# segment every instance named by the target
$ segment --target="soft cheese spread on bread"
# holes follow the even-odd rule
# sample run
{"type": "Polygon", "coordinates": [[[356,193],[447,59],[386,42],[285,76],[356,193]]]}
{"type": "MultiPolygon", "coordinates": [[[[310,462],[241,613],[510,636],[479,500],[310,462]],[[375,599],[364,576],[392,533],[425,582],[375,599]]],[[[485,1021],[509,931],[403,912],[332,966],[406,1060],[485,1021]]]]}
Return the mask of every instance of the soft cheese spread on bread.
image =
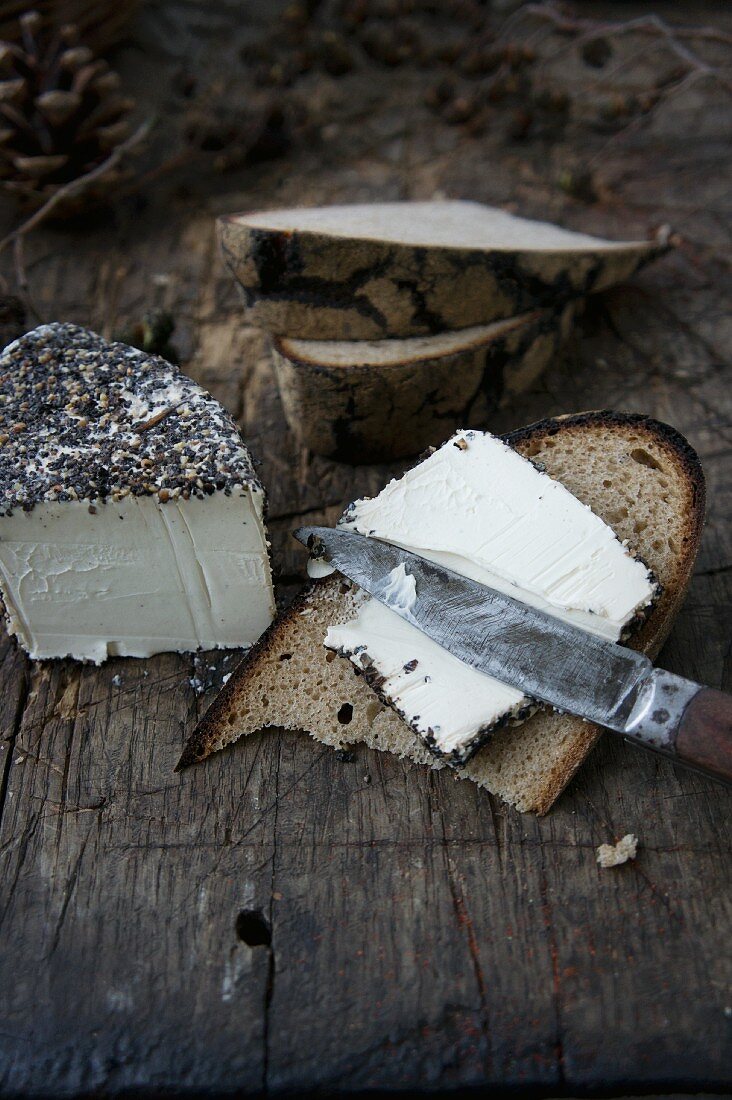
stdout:
{"type": "Polygon", "coordinates": [[[9,627],[32,657],[73,657],[99,662],[113,655],[147,656],[162,651],[251,645],[272,620],[274,605],[263,511],[265,494],[232,417],[213,398],[169,363],[67,323],[41,326],[8,347],[0,357],[0,581],[9,627]]]}
{"type": "MultiPolygon", "coordinates": [[[[658,586],[646,567],[617,538],[610,527],[565,488],[497,438],[487,433],[464,430],[373,498],[352,503],[341,522],[348,529],[395,544],[606,639],[618,641],[656,594],[658,586]]],[[[474,752],[488,730],[508,720],[528,716],[532,703],[523,693],[465,665],[378,601],[364,596],[353,619],[329,629],[324,644],[348,657],[435,751],[460,764],[474,752]]]]}

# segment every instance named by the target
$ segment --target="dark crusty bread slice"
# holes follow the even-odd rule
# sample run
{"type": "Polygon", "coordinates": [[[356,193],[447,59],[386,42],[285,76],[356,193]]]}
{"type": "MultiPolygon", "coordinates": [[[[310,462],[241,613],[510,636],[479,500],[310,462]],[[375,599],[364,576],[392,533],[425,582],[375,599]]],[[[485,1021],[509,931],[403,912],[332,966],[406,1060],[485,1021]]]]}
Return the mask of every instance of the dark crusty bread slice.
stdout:
{"type": "Polygon", "coordinates": [[[431,443],[446,438],[465,423],[484,422],[500,402],[504,404],[533,384],[566,339],[579,303],[571,302],[559,309],[534,311],[487,325],[426,337],[372,341],[304,341],[281,337],[273,339],[273,364],[287,421],[299,442],[315,453],[354,463],[391,460],[423,452],[431,443]]]}
{"type": "Polygon", "coordinates": [[[226,215],[217,221],[223,257],[243,291],[246,320],[276,334],[316,340],[364,340],[423,335],[484,324],[543,306],[554,306],[623,281],[666,248],[663,233],[654,241],[609,241],[514,216],[476,202],[446,201],[352,205],[226,215]]]}
{"type": "MultiPolygon", "coordinates": [[[[505,438],[520,453],[544,464],[547,471],[596,512],[643,557],[663,586],[663,593],[631,644],[654,657],[665,640],[689,584],[701,535],[705,500],[704,477],[698,458],[685,439],[672,428],[640,415],[594,412],[538,422],[505,438]]],[[[324,743],[336,747],[360,741],[434,767],[442,767],[396,712],[382,705],[348,660],[336,656],[321,644],[329,624],[349,615],[349,587],[337,575],[312,586],[278,619],[243,660],[186,745],[178,768],[197,762],[240,737],[268,725],[305,730],[324,743]]],[[[475,781],[523,811],[546,812],[594,745],[600,729],[573,717],[542,709],[519,727],[500,729],[457,775],[475,781]]]]}

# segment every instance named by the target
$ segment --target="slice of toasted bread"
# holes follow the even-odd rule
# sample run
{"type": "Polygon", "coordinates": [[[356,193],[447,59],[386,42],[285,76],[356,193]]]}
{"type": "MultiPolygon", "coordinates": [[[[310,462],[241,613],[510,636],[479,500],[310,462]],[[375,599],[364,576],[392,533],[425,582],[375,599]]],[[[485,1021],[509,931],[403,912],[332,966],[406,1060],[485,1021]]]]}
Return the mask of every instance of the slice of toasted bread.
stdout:
{"type": "MultiPolygon", "coordinates": [[[[644,416],[606,412],[593,412],[544,421],[512,433],[506,440],[522,454],[542,462],[548,472],[597,513],[643,557],[663,586],[662,596],[631,644],[655,657],[666,637],[690,581],[701,534],[705,499],[704,477],[698,458],[685,439],[672,428],[644,416]]],[[[321,642],[329,625],[349,615],[349,586],[333,576],[308,588],[249,652],[188,741],[178,768],[198,761],[242,736],[269,725],[304,730],[325,744],[336,747],[360,741],[434,767],[442,766],[396,713],[382,705],[350,663],[326,650],[321,642]]],[[[594,745],[600,729],[572,716],[541,710],[519,727],[501,729],[456,775],[476,781],[522,811],[546,812],[594,745]]]]}
{"type": "Polygon", "coordinates": [[[277,334],[316,340],[365,340],[423,335],[484,324],[543,306],[553,306],[621,282],[666,248],[665,233],[653,241],[610,241],[515,216],[475,202],[443,201],[351,205],[227,215],[217,220],[223,258],[243,290],[247,321],[277,334]]]}
{"type": "Polygon", "coordinates": [[[434,336],[378,341],[302,341],[282,337],[273,339],[273,363],[287,421],[299,442],[315,453],[354,463],[385,461],[418,454],[465,423],[484,422],[494,409],[533,384],[567,338],[578,303],[572,302],[557,310],[537,310],[487,325],[434,336]]]}

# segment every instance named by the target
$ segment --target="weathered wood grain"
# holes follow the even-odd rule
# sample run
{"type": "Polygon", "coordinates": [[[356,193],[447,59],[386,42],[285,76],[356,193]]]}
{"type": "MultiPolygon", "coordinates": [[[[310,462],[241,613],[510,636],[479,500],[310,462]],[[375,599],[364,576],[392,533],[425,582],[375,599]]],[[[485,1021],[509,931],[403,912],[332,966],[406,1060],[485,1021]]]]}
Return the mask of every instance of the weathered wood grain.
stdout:
{"type": "MultiPolygon", "coordinates": [[[[178,776],[171,772],[183,742],[235,657],[229,654],[113,661],[99,671],[65,662],[32,666],[6,637],[0,645],[0,1092],[40,1095],[171,1091],[252,1093],[292,1089],[513,1089],[542,1095],[729,1092],[731,992],[730,791],[613,739],[605,738],[551,815],[541,821],[519,816],[468,785],[358,748],[342,759],[301,736],[271,729],[178,776]],[[594,848],[632,830],[641,840],[636,862],[599,871],[594,848]]],[[[695,581],[661,661],[666,668],[732,690],[729,626],[732,607],[732,418],[729,233],[732,166],[720,136],[730,105],[713,81],[692,81],[626,134],[577,133],[512,143],[499,129],[477,139],[437,121],[423,106],[424,75],[409,69],[343,85],[325,82],[318,95],[335,105],[340,129],[266,168],[152,193],[149,204],[130,202],[85,233],[71,226],[39,231],[27,246],[30,292],[41,318],[80,321],[111,335],[152,305],[172,309],[183,366],[236,413],[269,488],[272,544],[282,599],[292,595],[302,571],[302,550],[288,535],[299,520],[333,522],[348,499],[377,490],[399,467],[349,467],[308,456],[287,431],[261,336],[241,324],[237,295],[216,254],[213,214],[257,205],[447,195],[503,203],[592,232],[630,235],[667,220],[683,238],[679,248],[632,283],[592,301],[565,352],[531,390],[485,425],[501,432],[548,414],[610,406],[665,418],[686,434],[704,459],[710,511],[695,581]],[[605,200],[587,206],[556,185],[562,171],[593,158],[605,200]]],[[[238,6],[217,0],[208,14],[183,0],[167,0],[145,12],[146,47],[120,59],[148,89],[173,114],[172,73],[185,51],[235,71],[237,46],[248,34],[238,6]]],[[[556,80],[585,80],[577,52],[568,47],[554,61],[556,80]]],[[[631,82],[658,57],[645,40],[617,77],[631,82]]],[[[683,4],[686,21],[717,16],[683,4]]]]}

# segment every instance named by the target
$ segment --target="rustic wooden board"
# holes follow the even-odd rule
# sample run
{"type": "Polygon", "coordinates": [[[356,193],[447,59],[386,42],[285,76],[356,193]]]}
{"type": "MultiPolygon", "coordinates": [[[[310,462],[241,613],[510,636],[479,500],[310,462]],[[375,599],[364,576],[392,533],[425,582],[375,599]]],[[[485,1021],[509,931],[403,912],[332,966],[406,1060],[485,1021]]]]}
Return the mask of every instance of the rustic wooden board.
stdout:
{"type": "MultiPolygon", "coordinates": [[[[730,791],[606,737],[548,818],[522,817],[471,786],[359,748],[346,760],[299,735],[268,730],[178,776],[172,771],[184,740],[236,657],[228,654],[113,661],[99,671],[66,662],[31,665],[6,637],[0,647],[0,883],[0,1091],[11,1094],[231,1091],[508,1088],[544,1095],[729,1091],[731,1004],[730,791]],[[631,830],[641,838],[637,861],[611,871],[597,870],[594,848],[631,830]]],[[[446,194],[517,205],[589,231],[630,233],[667,220],[684,236],[680,249],[633,282],[592,301],[566,353],[528,394],[487,426],[502,431],[546,415],[602,406],[649,413],[675,424],[699,450],[708,476],[709,515],[696,577],[662,660],[671,669],[732,690],[729,629],[732,590],[729,205],[732,171],[718,129],[730,106],[713,80],[694,84],[661,103],[647,122],[622,135],[511,142],[491,133],[479,140],[435,121],[422,106],[423,76],[379,71],[380,92],[340,101],[339,129],[324,147],[303,146],[269,167],[154,193],[148,205],[124,204],[114,222],[39,231],[28,243],[30,291],[43,319],[76,320],[111,334],[152,304],[173,309],[183,365],[237,415],[269,489],[273,552],[283,599],[297,590],[303,557],[288,533],[302,517],[332,522],[348,499],[377,489],[398,467],[345,467],[300,453],[287,432],[261,336],[239,323],[236,294],[215,254],[213,214],[264,203],[446,194]],[[584,152],[599,150],[604,201],[586,204],[556,187],[558,170],[584,152]]],[[[201,31],[189,4],[157,4],[187,43],[201,31]]],[[[221,0],[207,23],[202,49],[210,52],[238,16],[221,0]]]]}

